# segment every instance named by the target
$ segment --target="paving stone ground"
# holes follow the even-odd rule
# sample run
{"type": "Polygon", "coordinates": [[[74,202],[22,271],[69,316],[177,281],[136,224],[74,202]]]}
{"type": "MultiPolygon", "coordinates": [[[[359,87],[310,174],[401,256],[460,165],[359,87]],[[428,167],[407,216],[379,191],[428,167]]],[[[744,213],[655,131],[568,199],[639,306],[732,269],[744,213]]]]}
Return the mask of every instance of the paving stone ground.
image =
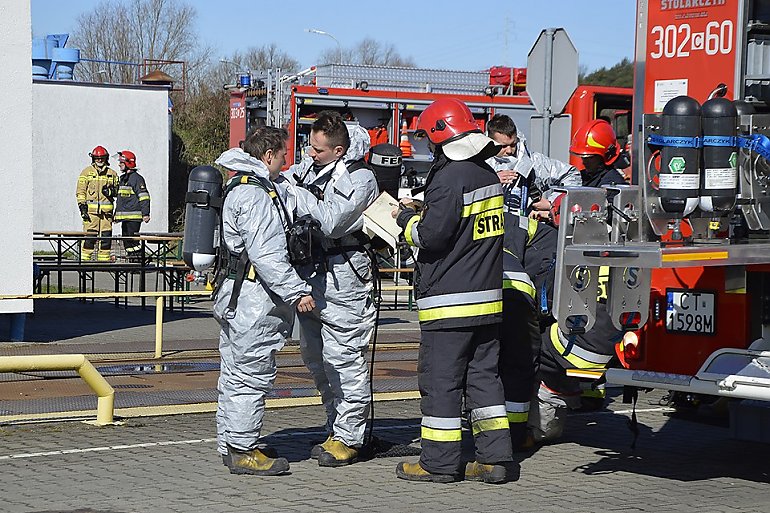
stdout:
{"type": "MultiPolygon", "coordinates": [[[[308,458],[311,445],[323,438],[320,427],[323,415],[320,406],[269,410],[265,427],[266,440],[290,460],[292,475],[271,478],[230,475],[215,452],[213,414],[128,419],[124,426],[97,428],[81,423],[53,423],[0,427],[0,512],[238,512],[243,511],[320,512],[432,512],[507,511],[530,512],[770,512],[770,446],[733,440],[725,424],[675,416],[659,406],[661,392],[641,396],[637,409],[640,431],[635,450],[627,424],[631,408],[614,398],[606,410],[571,415],[564,440],[528,454],[517,454],[511,482],[501,485],[464,482],[445,485],[399,481],[393,473],[399,457],[376,458],[341,469],[324,469],[308,458]]],[[[419,436],[419,400],[377,403],[377,437],[405,445],[419,436]]]]}

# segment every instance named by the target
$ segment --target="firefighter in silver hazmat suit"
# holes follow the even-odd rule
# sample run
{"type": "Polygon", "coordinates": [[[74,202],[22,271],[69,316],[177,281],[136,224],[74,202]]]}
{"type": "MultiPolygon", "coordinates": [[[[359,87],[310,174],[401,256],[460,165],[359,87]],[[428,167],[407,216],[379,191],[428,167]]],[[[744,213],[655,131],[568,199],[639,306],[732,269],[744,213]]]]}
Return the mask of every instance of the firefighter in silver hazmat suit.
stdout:
{"type": "Polygon", "coordinates": [[[257,130],[243,145],[246,149],[263,156],[260,161],[238,148],[225,151],[215,162],[231,171],[222,212],[222,235],[230,257],[228,265],[229,273],[215,295],[214,316],[222,327],[220,335],[221,372],[218,384],[219,396],[217,416],[218,449],[232,473],[264,475],[274,475],[289,471],[288,461],[284,458],[272,458],[258,446],[265,405],[265,397],[272,387],[276,374],[275,354],[280,350],[291,331],[294,305],[300,311],[308,311],[314,307],[310,286],[299,277],[289,262],[285,231],[288,222],[277,201],[269,178],[277,175],[284,163],[286,132],[282,129],[264,127],[257,130]],[[248,256],[248,267],[234,311],[228,309],[236,282],[232,262],[244,250],[248,256]]]}
{"type": "Polygon", "coordinates": [[[311,284],[317,308],[311,312],[299,315],[302,356],[315,381],[327,413],[327,440],[313,448],[310,457],[317,457],[320,466],[342,466],[357,462],[359,450],[364,442],[365,428],[370,406],[369,374],[364,354],[374,330],[375,308],[371,297],[372,285],[372,265],[360,238],[363,222],[362,212],[375,200],[379,193],[374,173],[361,161],[369,146],[369,134],[358,125],[347,127],[339,114],[332,111],[320,112],[311,130],[309,155],[312,159],[295,166],[286,173],[298,185],[293,187],[297,216],[309,215],[320,223],[324,256],[320,265],[299,269],[300,275],[311,284]]]}
{"type": "MultiPolygon", "coordinates": [[[[498,156],[490,158],[487,162],[498,174],[505,188],[508,183],[517,180],[512,175],[511,171],[525,178],[529,178],[530,171],[534,171],[531,181],[530,192],[535,188],[543,193],[543,198],[552,203],[557,194],[552,188],[563,186],[578,186],[582,184],[579,171],[573,166],[567,163],[548,157],[541,153],[530,151],[527,147],[524,135],[518,131],[516,125],[508,115],[496,114],[487,124],[488,136],[504,147],[498,156]]],[[[534,210],[549,210],[549,205],[539,206],[535,205],[534,210]]]]}

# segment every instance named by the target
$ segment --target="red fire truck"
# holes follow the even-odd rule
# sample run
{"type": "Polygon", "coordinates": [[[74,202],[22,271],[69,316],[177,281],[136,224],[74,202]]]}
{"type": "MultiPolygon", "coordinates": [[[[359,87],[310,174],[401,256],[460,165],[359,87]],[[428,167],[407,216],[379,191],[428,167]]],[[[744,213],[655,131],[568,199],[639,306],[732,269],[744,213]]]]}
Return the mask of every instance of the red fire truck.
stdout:
{"type": "Polygon", "coordinates": [[[562,204],[560,229],[554,310],[564,332],[589,331],[595,319],[598,267],[609,264],[608,311],[618,329],[637,331],[638,343],[627,344],[619,352],[624,368],[609,368],[606,381],[636,388],[662,388],[688,395],[720,396],[734,399],[730,406],[736,437],[770,442],[770,272],[770,21],[770,2],[758,0],[638,0],[633,113],[633,185],[602,191],[585,189],[568,191],[562,204]]]}
{"type": "MultiPolygon", "coordinates": [[[[265,124],[288,127],[290,135],[288,165],[300,160],[309,137],[310,126],[318,112],[325,109],[339,110],[348,121],[357,122],[369,130],[373,144],[387,142],[403,146],[405,171],[421,173],[429,168],[431,159],[425,141],[415,141],[412,136],[417,117],[423,109],[438,98],[448,95],[461,99],[470,107],[482,129],[493,114],[502,113],[511,116],[521,132],[528,136],[530,120],[535,111],[524,90],[526,86],[526,69],[498,67],[482,72],[330,64],[314,67],[292,76],[282,76],[273,69],[258,79],[248,77],[245,82],[230,90],[230,147],[237,146],[251,128],[265,124]]],[[[623,144],[629,134],[632,91],[626,88],[581,86],[575,91],[564,112],[572,117],[572,132],[584,123],[601,116],[611,120],[623,144]]],[[[561,152],[550,156],[565,161],[569,160],[568,141],[563,141],[561,152]]]]}

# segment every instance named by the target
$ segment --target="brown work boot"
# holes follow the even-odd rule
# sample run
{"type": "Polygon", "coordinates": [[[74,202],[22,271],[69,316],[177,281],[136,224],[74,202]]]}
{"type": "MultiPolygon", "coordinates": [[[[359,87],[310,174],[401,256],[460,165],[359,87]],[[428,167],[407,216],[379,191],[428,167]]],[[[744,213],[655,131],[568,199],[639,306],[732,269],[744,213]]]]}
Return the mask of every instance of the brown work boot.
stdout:
{"type": "Polygon", "coordinates": [[[228,447],[230,460],[229,465],[230,473],[235,474],[247,474],[268,476],[284,474],[289,471],[289,462],[284,458],[270,458],[258,448],[253,449],[249,451],[241,451],[228,447]]]}
{"type": "Polygon", "coordinates": [[[431,473],[424,469],[419,463],[399,462],[396,469],[396,474],[398,478],[411,481],[431,482],[440,483],[449,483],[459,481],[459,476],[450,474],[437,474],[431,473]]]}
{"type": "Polygon", "coordinates": [[[324,442],[319,444],[315,444],[311,449],[310,455],[311,459],[317,460],[322,452],[323,452],[332,440],[332,434],[329,434],[327,438],[324,442]]]}
{"type": "Polygon", "coordinates": [[[486,483],[497,484],[506,482],[506,469],[504,465],[498,464],[483,464],[474,461],[467,463],[465,470],[465,479],[471,481],[482,481],[486,483]]]}
{"type": "MultiPolygon", "coordinates": [[[[264,446],[259,448],[262,453],[269,458],[278,458],[278,454],[276,449],[272,447],[268,446],[264,446]]],[[[222,460],[223,465],[229,467],[231,461],[231,457],[229,453],[225,454],[220,453],[222,460]]]]}
{"type": "Polygon", "coordinates": [[[319,455],[318,460],[319,466],[330,467],[337,467],[349,465],[358,461],[358,449],[350,447],[338,440],[331,440],[326,443],[323,451],[319,455]]]}

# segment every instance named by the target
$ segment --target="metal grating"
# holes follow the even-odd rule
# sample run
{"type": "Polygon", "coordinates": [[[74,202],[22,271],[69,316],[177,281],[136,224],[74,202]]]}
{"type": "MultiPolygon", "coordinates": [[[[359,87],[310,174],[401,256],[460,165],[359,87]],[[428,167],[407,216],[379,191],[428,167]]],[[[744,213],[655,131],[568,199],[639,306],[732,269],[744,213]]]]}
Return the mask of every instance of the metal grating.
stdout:
{"type": "Polygon", "coordinates": [[[409,92],[426,92],[456,94],[482,94],[489,83],[489,72],[458,71],[418,68],[331,64],[326,64],[316,67],[316,86],[323,87],[355,88],[363,81],[367,82],[369,89],[382,89],[409,92]]]}

